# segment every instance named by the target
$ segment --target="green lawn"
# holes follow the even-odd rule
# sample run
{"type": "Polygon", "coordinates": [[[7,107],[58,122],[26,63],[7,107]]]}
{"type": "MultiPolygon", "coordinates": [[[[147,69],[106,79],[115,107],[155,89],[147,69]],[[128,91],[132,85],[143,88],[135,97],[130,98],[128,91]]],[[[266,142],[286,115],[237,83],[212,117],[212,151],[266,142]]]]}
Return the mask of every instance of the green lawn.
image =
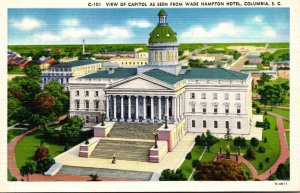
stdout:
{"type": "Polygon", "coordinates": [[[8,169],[7,172],[7,180],[10,181],[11,181],[13,177],[10,173],[8,169]]]}
{"type": "Polygon", "coordinates": [[[212,48],[222,48],[224,49],[228,47],[229,46],[251,46],[264,47],[265,45],[265,43],[211,43],[207,45],[214,47],[212,48]]]}
{"type": "Polygon", "coordinates": [[[244,175],[248,177],[248,181],[249,180],[253,179],[252,174],[246,165],[242,164],[241,163],[241,168],[244,173],[244,175]]]}
{"type": "Polygon", "coordinates": [[[189,159],[185,159],[181,166],[180,167],[180,168],[185,176],[187,177],[185,178],[189,178],[189,177],[193,170],[192,163],[193,160],[198,160],[202,153],[204,149],[204,147],[198,146],[194,146],[191,152],[192,152],[192,159],[188,160],[189,159]]]}
{"type": "Polygon", "coordinates": [[[25,130],[20,130],[10,129],[9,131],[8,129],[7,138],[7,143],[9,143],[12,139],[21,134],[27,131],[25,130]]]}
{"type": "Polygon", "coordinates": [[[290,132],[285,132],[285,134],[288,144],[289,149],[290,147],[290,132]]]}
{"type": "MultiPolygon", "coordinates": [[[[21,141],[17,144],[15,152],[16,164],[19,169],[23,164],[24,166],[27,161],[33,160],[33,156],[35,151],[39,146],[41,142],[43,133],[41,130],[39,130],[25,136],[21,141]]],[[[62,144],[56,144],[45,141],[50,152],[50,156],[54,158],[57,155],[63,152],[64,150],[64,145],[62,144]]]]}
{"type": "Polygon", "coordinates": [[[283,120],[284,126],[285,129],[289,129],[290,127],[290,122],[286,120],[283,120]]]}
{"type": "Polygon", "coordinates": [[[268,49],[269,48],[289,48],[289,43],[287,42],[279,42],[277,43],[269,43],[268,49]]]}
{"type": "Polygon", "coordinates": [[[262,108],[263,112],[265,110],[273,112],[274,113],[280,115],[284,117],[289,118],[289,109],[284,109],[276,108],[272,108],[272,111],[271,110],[271,108],[262,108]]]}

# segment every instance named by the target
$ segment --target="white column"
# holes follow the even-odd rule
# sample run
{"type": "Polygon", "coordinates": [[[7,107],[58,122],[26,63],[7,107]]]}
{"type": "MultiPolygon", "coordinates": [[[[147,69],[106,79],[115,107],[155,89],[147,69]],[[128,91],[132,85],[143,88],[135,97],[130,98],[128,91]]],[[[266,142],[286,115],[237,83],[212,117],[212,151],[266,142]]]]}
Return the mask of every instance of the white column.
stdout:
{"type": "Polygon", "coordinates": [[[131,116],[131,97],[129,94],[128,99],[128,117],[127,122],[131,122],[132,121],[131,116]]]}
{"type": "Polygon", "coordinates": [[[177,103],[176,98],[176,96],[173,96],[172,104],[173,112],[172,111],[173,115],[174,121],[177,122],[177,106],[176,101],[177,103]]]}
{"type": "Polygon", "coordinates": [[[152,122],[153,124],[154,120],[154,103],[153,96],[150,97],[151,101],[151,118],[150,122],[152,122]]]}
{"type": "Polygon", "coordinates": [[[166,107],[167,121],[169,118],[169,98],[167,95],[166,100],[166,107]]]}
{"type": "Polygon", "coordinates": [[[161,96],[158,96],[158,122],[161,123],[162,122],[161,119],[161,96]]]}
{"type": "Polygon", "coordinates": [[[143,122],[144,122],[148,121],[146,119],[146,96],[143,96],[143,122]]]}
{"type": "Polygon", "coordinates": [[[139,122],[138,115],[138,96],[135,96],[136,100],[135,98],[136,102],[135,118],[135,122],[139,122]]]}
{"type": "Polygon", "coordinates": [[[109,115],[109,95],[107,95],[106,98],[106,121],[109,121],[110,120],[109,115]]]}
{"type": "Polygon", "coordinates": [[[114,111],[113,113],[114,117],[113,115],[113,121],[117,121],[116,113],[117,109],[116,104],[116,95],[114,95],[113,97],[113,101],[114,105],[113,103],[114,107],[114,111]]]}
{"type": "Polygon", "coordinates": [[[124,120],[124,108],[123,110],[124,106],[124,97],[125,96],[121,95],[121,117],[120,122],[123,122],[124,120]]]}
{"type": "Polygon", "coordinates": [[[180,94],[176,99],[177,108],[176,106],[177,112],[177,120],[181,119],[180,118],[180,94]]]}

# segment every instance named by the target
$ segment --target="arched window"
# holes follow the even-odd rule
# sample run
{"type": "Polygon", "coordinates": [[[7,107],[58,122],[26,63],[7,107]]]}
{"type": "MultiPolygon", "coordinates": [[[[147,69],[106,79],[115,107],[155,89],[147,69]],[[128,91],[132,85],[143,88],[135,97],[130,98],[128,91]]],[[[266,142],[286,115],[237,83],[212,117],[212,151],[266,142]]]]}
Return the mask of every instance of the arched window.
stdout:
{"type": "Polygon", "coordinates": [[[178,56],[178,52],[176,50],[174,54],[175,54],[175,60],[177,60],[178,56]]]}
{"type": "Polygon", "coordinates": [[[159,61],[162,62],[162,52],[159,52],[159,61]]]}
{"type": "Polygon", "coordinates": [[[89,116],[86,116],[86,118],[85,122],[88,123],[89,123],[89,116]]]}
{"type": "Polygon", "coordinates": [[[155,62],[159,61],[158,60],[158,54],[159,53],[155,52],[155,62]]]}
{"type": "Polygon", "coordinates": [[[166,61],[168,62],[170,60],[169,55],[169,51],[167,51],[166,54],[166,61]]]}
{"type": "Polygon", "coordinates": [[[172,62],[173,60],[173,55],[171,51],[169,57],[172,62]]]}
{"type": "Polygon", "coordinates": [[[95,118],[95,122],[98,123],[99,123],[99,117],[97,115],[95,118]]]}

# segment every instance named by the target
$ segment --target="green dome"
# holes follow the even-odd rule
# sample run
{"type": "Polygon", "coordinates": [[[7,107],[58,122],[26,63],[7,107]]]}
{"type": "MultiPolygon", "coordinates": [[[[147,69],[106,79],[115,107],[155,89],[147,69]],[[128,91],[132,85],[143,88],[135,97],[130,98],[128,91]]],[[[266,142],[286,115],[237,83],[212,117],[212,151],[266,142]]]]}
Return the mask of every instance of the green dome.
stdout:
{"type": "Polygon", "coordinates": [[[161,9],[158,14],[158,16],[166,16],[167,14],[167,12],[163,9],[161,9]]]}
{"type": "Polygon", "coordinates": [[[167,26],[157,26],[150,34],[149,41],[147,42],[152,43],[171,42],[177,42],[176,32],[173,31],[172,28],[166,25],[167,26]]]}

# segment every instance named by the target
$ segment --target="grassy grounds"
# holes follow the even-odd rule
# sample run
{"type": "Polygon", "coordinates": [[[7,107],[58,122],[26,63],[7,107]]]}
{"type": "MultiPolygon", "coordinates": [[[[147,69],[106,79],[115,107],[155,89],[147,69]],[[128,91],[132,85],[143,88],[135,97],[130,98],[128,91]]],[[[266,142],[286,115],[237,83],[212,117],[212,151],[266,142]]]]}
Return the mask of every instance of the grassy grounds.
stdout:
{"type": "Polygon", "coordinates": [[[288,144],[289,149],[290,147],[290,132],[285,132],[286,139],[288,144]]]}
{"type": "Polygon", "coordinates": [[[212,48],[220,48],[224,49],[228,47],[229,46],[251,46],[264,47],[265,45],[265,43],[211,43],[207,45],[214,47],[212,48]]]}
{"type": "Polygon", "coordinates": [[[285,120],[283,120],[284,126],[285,129],[289,129],[290,128],[290,124],[289,121],[285,120]]]}
{"type": "Polygon", "coordinates": [[[246,165],[242,164],[241,163],[241,168],[244,173],[245,177],[246,175],[248,179],[249,180],[253,179],[252,175],[250,171],[246,165]]]}
{"type": "Polygon", "coordinates": [[[13,176],[10,174],[9,170],[7,170],[7,179],[8,181],[12,181],[13,176]]]}
{"type": "Polygon", "coordinates": [[[284,117],[289,118],[290,114],[289,116],[289,109],[284,109],[276,108],[272,108],[272,111],[271,108],[262,108],[263,111],[267,110],[265,111],[270,111],[276,114],[280,115],[284,117]]]}
{"type": "Polygon", "coordinates": [[[287,42],[279,42],[277,43],[269,43],[268,49],[269,48],[289,48],[289,43],[287,42]]]}
{"type": "Polygon", "coordinates": [[[191,149],[192,159],[188,160],[190,159],[185,159],[183,163],[182,164],[179,169],[181,169],[186,178],[190,178],[189,177],[193,170],[192,163],[193,160],[198,160],[202,153],[204,149],[204,147],[198,146],[194,146],[192,150],[191,149]]]}
{"type": "Polygon", "coordinates": [[[8,129],[7,138],[7,143],[8,143],[17,136],[25,132],[26,132],[26,130],[22,130],[10,129],[9,131],[8,129]]]}
{"type": "MultiPolygon", "coordinates": [[[[28,161],[33,160],[33,156],[35,151],[39,146],[41,142],[43,134],[42,130],[38,130],[25,136],[17,145],[15,151],[16,164],[18,168],[19,168],[24,165],[28,161]]],[[[50,157],[54,157],[64,151],[64,145],[62,144],[56,144],[45,141],[50,152],[50,157]]]]}

